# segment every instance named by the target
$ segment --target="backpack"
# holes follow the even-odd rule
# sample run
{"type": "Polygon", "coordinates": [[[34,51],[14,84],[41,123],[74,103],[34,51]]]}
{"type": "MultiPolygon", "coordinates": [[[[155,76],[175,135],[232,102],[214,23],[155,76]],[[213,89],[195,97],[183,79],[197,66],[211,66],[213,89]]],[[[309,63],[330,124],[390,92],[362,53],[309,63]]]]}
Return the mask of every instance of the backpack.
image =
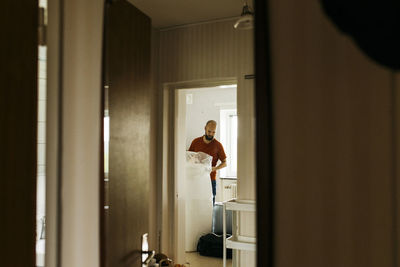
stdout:
{"type": "MultiPolygon", "coordinates": [[[[200,237],[200,238],[197,245],[197,251],[203,256],[208,256],[212,257],[223,258],[223,236],[221,235],[217,235],[213,233],[209,233],[200,237]]],[[[232,249],[227,249],[226,259],[227,258],[229,259],[232,258],[232,249]]],[[[231,236],[227,235],[227,238],[231,236]]]]}

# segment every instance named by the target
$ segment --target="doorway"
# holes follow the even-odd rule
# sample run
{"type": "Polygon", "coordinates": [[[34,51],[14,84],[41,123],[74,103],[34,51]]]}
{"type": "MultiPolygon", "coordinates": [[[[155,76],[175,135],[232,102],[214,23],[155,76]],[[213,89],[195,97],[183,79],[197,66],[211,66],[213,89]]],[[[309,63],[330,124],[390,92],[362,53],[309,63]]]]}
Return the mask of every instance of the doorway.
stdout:
{"type": "MultiPolygon", "coordinates": [[[[236,196],[237,152],[237,123],[236,84],[226,84],[213,87],[208,87],[181,89],[176,90],[177,98],[175,118],[177,118],[177,125],[174,136],[179,135],[178,144],[179,150],[175,152],[180,160],[177,162],[178,168],[176,179],[178,199],[178,207],[177,214],[183,214],[178,219],[178,224],[184,226],[185,231],[180,231],[182,239],[178,238],[177,248],[181,248],[184,242],[185,262],[189,262],[193,266],[199,266],[206,264],[210,266],[222,266],[222,259],[201,256],[197,251],[197,244],[201,236],[214,232],[213,219],[212,190],[208,172],[203,170],[198,172],[186,167],[188,152],[192,140],[204,134],[204,127],[207,121],[212,120],[217,121],[217,128],[214,138],[223,145],[227,158],[227,167],[216,172],[216,194],[215,198],[216,204],[215,208],[220,208],[222,202],[236,196]]],[[[223,221],[215,222],[215,226],[223,221]]],[[[230,260],[228,266],[232,265],[230,260]]]]}
{"type": "MultiPolygon", "coordinates": [[[[184,195],[187,190],[182,181],[186,178],[185,167],[186,160],[185,154],[193,138],[203,135],[205,122],[212,116],[217,116],[216,120],[220,127],[217,128],[216,138],[223,142],[225,149],[232,155],[239,145],[243,150],[244,142],[250,143],[254,141],[254,137],[250,134],[247,139],[237,140],[236,147],[229,145],[226,135],[228,123],[223,117],[232,118],[231,126],[235,126],[238,121],[244,121],[240,116],[240,110],[244,115],[247,108],[252,106],[242,105],[237,113],[236,92],[243,89],[244,83],[237,84],[237,78],[227,78],[204,81],[184,82],[164,85],[163,107],[163,151],[168,152],[163,154],[163,195],[161,199],[168,200],[173,208],[161,210],[163,222],[161,232],[161,241],[171,240],[171,253],[178,262],[184,262],[192,260],[195,253],[188,254],[184,252],[193,251],[194,244],[190,244],[193,250],[187,249],[185,242],[186,238],[185,232],[180,229],[187,229],[187,220],[184,195]],[[188,115],[193,113],[197,113],[193,119],[188,115]],[[204,98],[209,99],[208,103],[204,104],[204,98]],[[200,102],[199,106],[195,107],[195,101],[200,102]],[[228,92],[232,92],[232,98],[228,97],[228,92]],[[209,98],[214,94],[215,100],[209,98]],[[223,94],[219,99],[218,94],[223,94]]],[[[236,196],[237,181],[237,170],[225,168],[225,172],[218,175],[216,201],[220,202],[236,196]]],[[[248,229],[254,230],[254,221],[244,218],[243,224],[248,229]]],[[[250,162],[242,159],[238,167],[242,171],[250,162]]],[[[251,262],[251,256],[246,255],[242,259],[251,262]]],[[[239,132],[245,132],[247,129],[237,128],[239,132]]],[[[237,132],[233,132],[230,138],[237,136],[237,132]]],[[[210,199],[211,197],[211,185],[210,187],[210,199]]],[[[196,235],[201,235],[200,231],[196,235]]],[[[192,240],[200,237],[196,236],[192,240]]]]}

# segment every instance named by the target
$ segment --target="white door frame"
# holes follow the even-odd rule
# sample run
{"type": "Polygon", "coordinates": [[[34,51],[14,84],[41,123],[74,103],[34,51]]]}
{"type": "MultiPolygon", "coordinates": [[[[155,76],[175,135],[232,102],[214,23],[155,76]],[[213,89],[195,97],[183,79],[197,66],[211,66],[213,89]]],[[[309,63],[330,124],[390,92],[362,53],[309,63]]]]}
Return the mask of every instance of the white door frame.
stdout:
{"type": "Polygon", "coordinates": [[[185,243],[184,218],[184,209],[181,208],[183,204],[179,197],[179,186],[177,182],[178,175],[182,175],[183,168],[179,163],[183,161],[178,160],[179,155],[175,152],[182,148],[182,142],[177,142],[182,139],[182,132],[176,130],[184,123],[178,116],[184,105],[177,105],[185,101],[179,101],[179,90],[186,89],[194,89],[232,84],[238,84],[236,76],[227,78],[198,80],[163,84],[162,106],[163,116],[160,127],[162,130],[162,177],[161,188],[157,191],[161,193],[159,207],[161,207],[161,223],[159,231],[161,232],[161,249],[177,263],[185,263],[185,243]]]}

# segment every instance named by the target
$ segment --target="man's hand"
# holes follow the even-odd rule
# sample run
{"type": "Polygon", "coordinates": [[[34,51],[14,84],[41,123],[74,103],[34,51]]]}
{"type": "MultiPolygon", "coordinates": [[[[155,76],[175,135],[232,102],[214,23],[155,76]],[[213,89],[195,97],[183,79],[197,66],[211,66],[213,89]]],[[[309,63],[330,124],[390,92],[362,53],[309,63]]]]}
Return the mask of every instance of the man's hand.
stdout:
{"type": "Polygon", "coordinates": [[[212,172],[215,171],[216,171],[227,166],[226,160],[224,160],[220,165],[213,167],[212,168],[212,172]]]}

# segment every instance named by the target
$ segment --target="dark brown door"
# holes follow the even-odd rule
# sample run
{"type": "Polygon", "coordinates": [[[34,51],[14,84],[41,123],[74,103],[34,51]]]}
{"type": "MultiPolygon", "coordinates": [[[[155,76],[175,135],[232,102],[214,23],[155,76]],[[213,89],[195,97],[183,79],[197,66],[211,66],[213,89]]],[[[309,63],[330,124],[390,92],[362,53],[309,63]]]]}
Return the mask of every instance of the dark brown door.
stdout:
{"type": "Polygon", "coordinates": [[[0,33],[2,37],[0,44],[0,75],[1,79],[0,96],[0,138],[2,145],[0,156],[0,200],[2,211],[0,218],[0,227],[1,231],[0,238],[0,266],[31,267],[35,266],[35,246],[36,170],[37,88],[37,52],[38,46],[37,37],[38,5],[37,1],[27,0],[21,1],[6,1],[2,2],[3,13],[0,19],[0,33]]]}
{"type": "Polygon", "coordinates": [[[105,46],[104,85],[109,87],[106,97],[110,120],[109,163],[109,180],[105,187],[106,194],[105,203],[109,208],[104,211],[105,232],[102,251],[104,253],[103,266],[112,267],[127,266],[132,267],[141,265],[141,235],[149,231],[148,222],[149,167],[150,105],[150,50],[151,20],[128,2],[122,0],[107,4],[105,16],[105,46]]]}

